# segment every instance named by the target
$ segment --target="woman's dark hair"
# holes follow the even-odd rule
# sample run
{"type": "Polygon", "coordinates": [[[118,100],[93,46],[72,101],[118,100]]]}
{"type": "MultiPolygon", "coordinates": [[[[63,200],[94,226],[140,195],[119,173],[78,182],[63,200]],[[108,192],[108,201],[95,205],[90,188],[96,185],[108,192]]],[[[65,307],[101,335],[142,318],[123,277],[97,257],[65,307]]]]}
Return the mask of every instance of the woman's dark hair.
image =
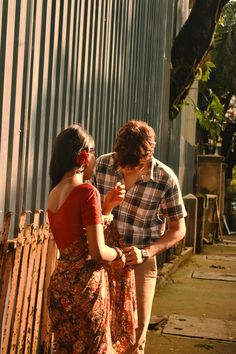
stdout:
{"type": "Polygon", "coordinates": [[[137,120],[131,120],[122,127],[120,129],[117,136],[114,147],[114,152],[116,152],[115,159],[116,164],[122,167],[135,167],[139,165],[140,159],[144,157],[148,158],[153,155],[156,142],[156,137],[154,129],[147,124],[146,122],[137,120]]]}
{"type": "Polygon", "coordinates": [[[75,124],[77,125],[72,125],[62,131],[56,138],[52,154],[51,159],[49,170],[49,174],[51,179],[51,187],[53,188],[60,182],[63,177],[65,173],[74,168],[75,166],[80,167],[76,164],[75,160],[78,153],[85,149],[85,150],[89,151],[89,148],[94,147],[94,141],[90,134],[83,128],[79,125],[75,124]]]}

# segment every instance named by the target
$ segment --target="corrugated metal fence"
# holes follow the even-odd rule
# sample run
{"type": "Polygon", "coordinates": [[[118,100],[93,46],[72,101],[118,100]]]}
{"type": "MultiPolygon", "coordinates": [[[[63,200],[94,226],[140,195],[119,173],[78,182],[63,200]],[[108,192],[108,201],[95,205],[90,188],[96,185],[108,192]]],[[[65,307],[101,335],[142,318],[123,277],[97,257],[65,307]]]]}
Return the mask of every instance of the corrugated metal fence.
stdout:
{"type": "MultiPolygon", "coordinates": [[[[168,107],[170,51],[175,23],[177,1],[173,0],[6,0],[0,0],[0,128],[0,154],[1,160],[0,199],[1,223],[5,212],[10,210],[18,214],[24,209],[29,210],[44,209],[49,188],[48,167],[54,138],[62,128],[74,122],[81,122],[95,138],[98,154],[111,150],[118,128],[129,119],[136,118],[148,121],[157,131],[159,138],[158,155],[164,162],[168,162],[168,149],[169,135],[171,128],[168,117],[168,107]]],[[[179,129],[173,129],[175,142],[179,140],[179,129]]]]}

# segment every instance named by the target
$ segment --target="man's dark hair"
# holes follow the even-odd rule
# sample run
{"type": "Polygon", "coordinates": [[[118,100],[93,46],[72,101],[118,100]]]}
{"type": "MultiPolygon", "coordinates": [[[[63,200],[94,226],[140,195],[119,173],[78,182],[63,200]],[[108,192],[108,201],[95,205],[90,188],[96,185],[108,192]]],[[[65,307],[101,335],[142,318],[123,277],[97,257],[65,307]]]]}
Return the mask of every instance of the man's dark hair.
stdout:
{"type": "Polygon", "coordinates": [[[156,137],[154,129],[147,124],[146,122],[137,120],[131,120],[121,127],[118,133],[115,143],[114,147],[115,157],[116,164],[122,167],[135,167],[139,165],[141,158],[145,157],[148,159],[153,155],[156,142],[156,137]]]}

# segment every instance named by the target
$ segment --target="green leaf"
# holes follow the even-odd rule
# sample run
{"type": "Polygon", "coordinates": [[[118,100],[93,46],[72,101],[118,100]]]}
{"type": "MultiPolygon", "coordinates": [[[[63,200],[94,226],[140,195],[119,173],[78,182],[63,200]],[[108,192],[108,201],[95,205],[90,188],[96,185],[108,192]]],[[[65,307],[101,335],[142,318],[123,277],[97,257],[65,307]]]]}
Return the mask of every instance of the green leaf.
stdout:
{"type": "Polygon", "coordinates": [[[212,61],[208,60],[202,64],[202,66],[199,65],[196,70],[195,77],[195,78],[197,81],[206,82],[209,80],[212,69],[216,68],[216,66],[212,61]]]}
{"type": "Polygon", "coordinates": [[[205,65],[205,70],[202,76],[202,80],[203,82],[207,82],[209,80],[211,72],[212,72],[212,69],[216,68],[216,65],[211,61],[206,61],[204,65],[205,65]]]}

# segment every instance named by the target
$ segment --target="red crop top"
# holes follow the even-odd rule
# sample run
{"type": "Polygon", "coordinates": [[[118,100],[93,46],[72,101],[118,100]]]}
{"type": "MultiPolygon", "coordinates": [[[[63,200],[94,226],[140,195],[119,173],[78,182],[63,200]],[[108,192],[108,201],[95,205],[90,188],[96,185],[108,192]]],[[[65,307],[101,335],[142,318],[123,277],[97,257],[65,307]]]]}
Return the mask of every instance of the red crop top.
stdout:
{"type": "Polygon", "coordinates": [[[55,240],[59,249],[62,249],[67,247],[79,237],[85,234],[86,232],[85,228],[90,225],[102,224],[100,196],[98,190],[93,186],[87,183],[85,183],[77,186],[73,189],[60,207],[55,213],[49,210],[48,211],[48,215],[51,229],[55,240]]]}

